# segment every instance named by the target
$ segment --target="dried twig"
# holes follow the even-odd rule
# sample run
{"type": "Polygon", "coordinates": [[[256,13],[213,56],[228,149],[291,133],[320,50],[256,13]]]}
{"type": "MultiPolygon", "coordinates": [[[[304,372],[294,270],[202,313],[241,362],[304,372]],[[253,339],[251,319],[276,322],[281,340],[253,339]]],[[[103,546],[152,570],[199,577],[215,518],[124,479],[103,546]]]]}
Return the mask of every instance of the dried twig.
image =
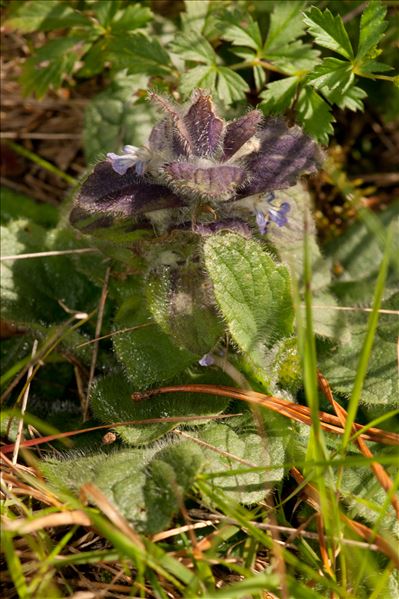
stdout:
{"type": "Polygon", "coordinates": [[[32,349],[31,356],[31,363],[28,370],[27,377],[27,383],[23,397],[22,401],[21,410],[21,417],[18,424],[18,429],[12,459],[12,463],[15,464],[17,463],[18,455],[19,450],[23,432],[24,419],[24,415],[26,410],[30,389],[31,380],[33,372],[33,363],[37,349],[39,340],[35,339],[32,349]]]}

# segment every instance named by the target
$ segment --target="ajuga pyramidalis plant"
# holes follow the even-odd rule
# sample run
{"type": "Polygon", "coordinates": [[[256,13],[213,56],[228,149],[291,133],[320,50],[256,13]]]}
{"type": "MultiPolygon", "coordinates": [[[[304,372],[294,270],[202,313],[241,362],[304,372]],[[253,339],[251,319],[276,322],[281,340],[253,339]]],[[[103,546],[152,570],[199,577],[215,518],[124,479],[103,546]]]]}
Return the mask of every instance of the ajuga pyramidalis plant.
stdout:
{"type": "Polygon", "coordinates": [[[264,118],[259,110],[253,110],[235,120],[227,122],[217,115],[211,96],[206,90],[194,90],[189,106],[181,107],[155,93],[150,93],[150,98],[166,115],[153,129],[144,147],[126,146],[122,155],[107,153],[107,160],[100,162],[81,187],[71,214],[71,223],[85,232],[93,233],[96,229],[110,226],[115,222],[126,221],[139,228],[154,227],[157,233],[164,233],[174,228],[189,228],[200,233],[217,231],[224,227],[245,230],[246,213],[241,214],[239,200],[252,197],[252,215],[261,233],[265,233],[269,219],[281,226],[285,225],[290,206],[286,203],[276,205],[272,192],[295,185],[301,175],[315,172],[321,164],[322,153],[318,145],[297,126],[288,126],[282,118],[264,118]]]}

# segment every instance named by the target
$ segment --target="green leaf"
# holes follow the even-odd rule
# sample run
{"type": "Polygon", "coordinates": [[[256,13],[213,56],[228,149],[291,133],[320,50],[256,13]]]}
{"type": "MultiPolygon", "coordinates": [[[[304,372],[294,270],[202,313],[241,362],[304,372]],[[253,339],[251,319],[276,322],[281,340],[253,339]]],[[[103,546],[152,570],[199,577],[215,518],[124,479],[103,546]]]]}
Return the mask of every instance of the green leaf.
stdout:
{"type": "Polygon", "coordinates": [[[143,304],[140,308],[137,308],[137,300],[128,300],[122,305],[115,321],[115,325],[119,329],[134,327],[139,327],[131,332],[114,335],[113,340],[114,347],[117,357],[124,369],[128,378],[136,388],[136,390],[141,390],[172,379],[190,365],[198,361],[199,356],[178,347],[168,335],[162,331],[158,324],[151,319],[143,304]]]}
{"type": "Polygon", "coordinates": [[[147,78],[140,75],[133,75],[123,77],[119,76],[107,89],[93,98],[85,109],[83,139],[86,162],[90,164],[103,157],[106,152],[119,152],[121,147],[127,144],[140,146],[145,143],[152,128],[156,121],[156,111],[147,103],[135,101],[134,94],[137,89],[145,88],[147,84],[147,78]]]}
{"type": "MultiPolygon", "coordinates": [[[[45,318],[50,317],[50,321],[54,319],[54,314],[51,313],[43,284],[42,261],[35,259],[28,264],[27,260],[2,260],[1,265],[1,314],[3,319],[30,325],[41,322],[45,318]],[[30,298],[29,303],[26,298],[30,298]]],[[[24,253],[37,252],[43,250],[42,241],[45,236],[45,230],[25,219],[9,222],[7,227],[1,227],[1,256],[16,255],[24,253]]]]}
{"type": "Polygon", "coordinates": [[[198,62],[210,65],[216,63],[216,55],[211,45],[206,38],[197,32],[189,31],[190,32],[178,34],[173,42],[170,46],[172,52],[181,56],[184,61],[191,61],[198,62]]]}
{"type": "Polygon", "coordinates": [[[115,16],[120,7],[121,1],[119,0],[109,0],[106,2],[100,1],[95,2],[93,8],[98,21],[103,27],[107,28],[110,24],[115,16]]]}
{"type": "Polygon", "coordinates": [[[346,90],[344,94],[339,93],[339,89],[338,88],[332,97],[330,94],[330,100],[335,102],[342,110],[346,108],[353,111],[361,110],[362,112],[364,109],[364,105],[362,100],[367,97],[367,93],[362,89],[356,85],[352,85],[346,90]]]}
{"type": "Polygon", "coordinates": [[[228,67],[220,66],[217,69],[217,79],[216,90],[219,98],[228,105],[234,102],[241,100],[245,98],[245,93],[249,91],[249,87],[246,81],[239,75],[228,67]]]}
{"type": "Polygon", "coordinates": [[[226,424],[214,422],[202,429],[189,433],[195,438],[206,443],[202,448],[204,459],[204,472],[213,475],[220,473],[221,476],[212,476],[209,482],[235,501],[250,504],[258,502],[264,498],[269,488],[284,476],[285,449],[284,444],[289,434],[289,428],[272,430],[276,421],[272,415],[269,421],[269,426],[265,425],[265,436],[267,443],[256,431],[252,414],[248,412],[245,416],[235,418],[233,423],[226,424]],[[236,473],[230,476],[222,476],[232,470],[237,471],[250,468],[252,464],[256,468],[265,467],[265,469],[240,474],[236,473]],[[274,466],[269,471],[266,466],[274,466]],[[240,459],[247,462],[243,464],[240,459]]]}
{"type": "Polygon", "coordinates": [[[145,530],[146,510],[143,488],[146,481],[145,468],[155,453],[156,449],[136,449],[130,448],[117,451],[107,452],[103,451],[83,457],[71,451],[68,459],[59,460],[53,459],[41,462],[41,467],[44,474],[56,488],[63,490],[68,489],[78,493],[82,485],[92,481],[120,511],[124,516],[135,524],[139,530],[145,530]]]}
{"type": "Polygon", "coordinates": [[[125,7],[117,13],[116,18],[114,18],[111,24],[111,34],[116,36],[119,35],[127,34],[134,30],[145,27],[148,22],[153,18],[153,12],[147,7],[137,4],[133,5],[129,5],[125,7]]]}
{"type": "Polygon", "coordinates": [[[345,61],[331,57],[323,60],[321,64],[316,66],[307,78],[317,89],[327,88],[329,90],[334,90],[338,87],[341,94],[344,95],[347,89],[353,83],[354,77],[352,70],[351,64],[345,61]]]}
{"type": "MultiPolygon", "coordinates": [[[[159,395],[146,400],[134,401],[131,395],[138,390],[136,386],[128,381],[123,373],[119,371],[96,380],[91,393],[90,402],[94,414],[101,422],[110,423],[121,422],[131,420],[144,420],[169,417],[180,417],[183,422],[186,416],[211,416],[223,412],[229,403],[227,399],[205,394],[179,393],[159,395]]],[[[114,430],[127,444],[138,445],[153,442],[178,426],[179,422],[163,422],[158,423],[118,427],[114,430]]],[[[190,384],[231,384],[231,379],[216,370],[208,369],[202,373],[186,372],[180,383],[190,384]]],[[[205,420],[197,420],[187,423],[193,426],[207,423],[205,420]]],[[[178,384],[180,380],[175,380],[173,384],[178,384]]]]}
{"type": "Polygon", "coordinates": [[[21,82],[24,94],[28,95],[34,93],[38,98],[42,98],[50,88],[56,89],[61,86],[66,76],[73,72],[76,64],[80,57],[84,52],[85,48],[80,38],[76,37],[64,37],[52,40],[48,42],[43,46],[32,56],[25,61],[22,69],[21,82]]]}
{"type": "Polygon", "coordinates": [[[325,255],[335,262],[338,272],[333,281],[332,289],[342,305],[350,305],[360,302],[364,305],[370,305],[373,295],[374,283],[376,279],[383,256],[383,247],[386,231],[390,223],[394,228],[394,238],[396,245],[392,252],[392,268],[387,280],[384,297],[388,299],[397,287],[398,267],[398,259],[394,257],[399,255],[399,249],[398,245],[399,233],[398,202],[395,202],[376,219],[372,232],[370,226],[366,226],[365,222],[358,221],[346,230],[339,238],[328,243],[324,249],[325,255]]]}
{"type": "Polygon", "coordinates": [[[384,20],[387,12],[387,8],[381,1],[370,1],[362,14],[360,22],[360,27],[358,48],[356,56],[356,61],[362,60],[366,58],[376,50],[378,44],[383,36],[388,24],[388,22],[384,20]]]}
{"type": "MultiPolygon", "coordinates": [[[[69,309],[77,311],[89,311],[98,305],[99,289],[93,286],[87,278],[76,270],[72,256],[51,256],[32,259],[7,260],[1,262],[1,312],[3,318],[43,330],[50,325],[64,321],[69,317],[61,306],[62,302],[69,309]]],[[[63,246],[59,247],[52,235],[46,235],[45,229],[27,220],[16,220],[8,223],[7,227],[1,227],[2,256],[40,252],[48,250],[67,249],[63,246]]]]}
{"type": "Polygon", "coordinates": [[[172,337],[177,345],[194,353],[202,355],[212,350],[224,332],[224,326],[221,320],[217,315],[213,299],[209,291],[209,282],[202,272],[202,267],[195,264],[187,264],[186,266],[154,268],[147,279],[147,291],[148,305],[155,319],[164,331],[172,337]]]}
{"type": "Polygon", "coordinates": [[[216,235],[208,239],[204,246],[205,264],[212,281],[216,298],[233,339],[242,351],[252,356],[255,362],[261,362],[265,347],[272,344],[282,336],[288,335],[292,332],[293,322],[293,311],[290,288],[290,279],[287,269],[282,265],[275,262],[257,242],[246,239],[236,234],[216,235]]]}
{"type": "Polygon", "coordinates": [[[10,221],[25,218],[45,227],[55,226],[60,216],[56,207],[47,203],[39,203],[27,196],[23,194],[7,188],[3,186],[0,191],[1,197],[1,223],[6,224],[10,221]]]}
{"type": "Polygon", "coordinates": [[[267,54],[272,50],[283,47],[285,48],[293,41],[302,35],[304,31],[304,25],[302,17],[302,10],[306,2],[300,1],[286,1],[276,3],[270,17],[270,26],[264,46],[264,50],[267,54]]]}
{"type": "Polygon", "coordinates": [[[308,27],[308,31],[315,39],[316,43],[323,47],[328,48],[340,54],[351,61],[354,57],[352,46],[340,15],[333,15],[328,8],[322,13],[319,8],[312,6],[310,10],[305,15],[304,22],[308,27]]]}
{"type": "Polygon", "coordinates": [[[259,96],[264,99],[260,106],[260,107],[265,114],[270,114],[274,113],[279,114],[283,113],[290,106],[295,95],[299,80],[295,77],[288,77],[267,84],[266,89],[259,96]]]}
{"type": "Polygon", "coordinates": [[[304,130],[323,144],[327,144],[329,139],[329,135],[333,133],[333,128],[331,124],[334,120],[329,105],[322,99],[318,93],[309,86],[307,86],[300,92],[296,108],[298,121],[303,126],[304,130]]]}
{"type": "Polygon", "coordinates": [[[75,26],[90,26],[90,21],[80,12],[72,8],[69,2],[68,3],[51,0],[31,0],[27,2],[15,3],[16,9],[12,10],[13,6],[11,5],[10,15],[5,22],[5,26],[17,29],[24,33],[29,33],[37,31],[50,31],[56,29],[64,29],[75,26]]]}
{"type": "MultiPolygon", "coordinates": [[[[374,417],[381,415],[385,411],[399,407],[399,400],[397,374],[397,340],[399,333],[398,317],[391,314],[380,314],[379,323],[374,342],[369,366],[361,395],[361,404],[367,406],[369,416],[374,417]]],[[[347,396],[351,394],[367,328],[367,313],[351,315],[351,342],[340,346],[335,345],[329,348],[321,358],[322,371],[329,381],[333,389],[347,396]]],[[[399,310],[399,294],[383,304],[383,308],[399,310]]]]}
{"type": "Polygon", "coordinates": [[[110,56],[118,66],[118,69],[126,68],[130,74],[142,73],[148,76],[164,76],[170,74],[171,64],[169,54],[161,45],[155,37],[149,38],[143,33],[137,32],[129,36],[120,36],[112,37],[109,44],[109,52],[110,56]]]}
{"type": "Polygon", "coordinates": [[[191,488],[204,462],[204,457],[199,447],[189,442],[183,442],[165,448],[158,452],[148,465],[144,493],[147,510],[147,529],[149,533],[153,534],[167,527],[173,515],[179,510],[185,495],[191,488]]]}
{"type": "Polygon", "coordinates": [[[192,91],[197,87],[207,89],[211,92],[215,91],[217,72],[213,65],[198,65],[197,67],[191,68],[181,75],[180,88],[181,92],[187,96],[191,95],[192,91]]]}
{"type": "Polygon", "coordinates": [[[297,40],[286,46],[269,50],[264,53],[264,57],[283,70],[288,74],[298,75],[310,70],[320,62],[319,57],[319,50],[312,48],[309,44],[304,44],[301,40],[297,40]]]}
{"type": "Polygon", "coordinates": [[[184,30],[195,31],[202,33],[205,25],[209,7],[209,0],[185,0],[184,4],[185,6],[185,11],[180,16],[184,30]]]}
{"type": "Polygon", "coordinates": [[[245,22],[233,22],[233,18],[230,22],[222,21],[219,26],[223,39],[231,42],[235,46],[243,46],[251,48],[256,51],[262,49],[262,38],[258,23],[254,21],[251,15],[246,15],[245,22]]]}
{"type": "Polygon", "coordinates": [[[362,63],[357,69],[357,74],[361,76],[364,75],[372,75],[387,72],[393,70],[393,67],[389,65],[372,60],[362,63]]]}

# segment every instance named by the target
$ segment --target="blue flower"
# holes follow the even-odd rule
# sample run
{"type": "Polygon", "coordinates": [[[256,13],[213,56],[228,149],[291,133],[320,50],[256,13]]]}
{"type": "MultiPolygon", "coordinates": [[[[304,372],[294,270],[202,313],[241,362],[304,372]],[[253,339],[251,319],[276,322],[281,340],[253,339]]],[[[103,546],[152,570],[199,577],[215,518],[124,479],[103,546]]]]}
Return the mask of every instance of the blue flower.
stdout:
{"type": "Polygon", "coordinates": [[[268,224],[268,219],[266,218],[264,213],[258,210],[256,212],[256,222],[258,226],[260,234],[263,235],[266,233],[268,224]]]}
{"type": "Polygon", "coordinates": [[[140,160],[138,155],[140,148],[135,146],[127,145],[123,148],[124,155],[118,155],[114,153],[107,153],[107,157],[111,162],[113,170],[120,175],[124,175],[128,169],[134,166],[137,174],[141,176],[144,172],[144,162],[140,160]]]}
{"type": "Polygon", "coordinates": [[[213,365],[215,361],[213,355],[210,353],[203,355],[202,357],[198,362],[201,366],[206,367],[213,365]]]}
{"type": "Polygon", "coordinates": [[[287,202],[283,202],[279,207],[273,206],[269,207],[268,213],[269,219],[280,227],[285,226],[288,222],[287,214],[291,208],[290,204],[287,202]]]}
{"type": "Polygon", "coordinates": [[[256,221],[260,234],[263,235],[267,233],[268,227],[270,222],[274,222],[279,227],[287,225],[288,221],[287,215],[291,208],[290,204],[286,202],[279,203],[275,198],[275,192],[270,192],[265,195],[264,200],[266,201],[267,205],[264,212],[256,208],[256,221]]]}

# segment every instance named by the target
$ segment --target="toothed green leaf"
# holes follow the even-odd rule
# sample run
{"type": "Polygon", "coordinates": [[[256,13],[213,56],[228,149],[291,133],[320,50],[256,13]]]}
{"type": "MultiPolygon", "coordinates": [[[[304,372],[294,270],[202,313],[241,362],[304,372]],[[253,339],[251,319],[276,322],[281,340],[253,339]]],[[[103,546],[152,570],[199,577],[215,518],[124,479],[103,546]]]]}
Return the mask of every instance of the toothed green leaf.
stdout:
{"type": "Polygon", "coordinates": [[[329,106],[315,90],[308,86],[301,90],[296,107],[298,120],[303,127],[305,131],[322,143],[327,144],[329,139],[329,135],[333,133],[332,123],[335,120],[332,114],[329,106]]]}
{"type": "Polygon", "coordinates": [[[293,310],[290,289],[290,278],[287,270],[283,265],[276,263],[258,243],[244,238],[236,234],[217,234],[206,241],[204,247],[205,264],[212,281],[216,299],[233,339],[242,351],[261,361],[265,346],[271,345],[281,336],[289,335],[292,331],[293,323],[293,310]]]}
{"type": "Polygon", "coordinates": [[[348,59],[353,59],[354,55],[350,40],[340,15],[333,15],[328,8],[323,11],[313,5],[310,10],[304,15],[304,22],[308,27],[308,31],[315,39],[316,43],[323,47],[328,48],[340,54],[348,59]]]}
{"type": "Polygon", "coordinates": [[[360,27],[358,47],[356,56],[356,60],[364,59],[374,51],[382,38],[387,27],[388,23],[385,19],[387,8],[381,1],[370,1],[362,14],[360,22],[360,27]]]}

